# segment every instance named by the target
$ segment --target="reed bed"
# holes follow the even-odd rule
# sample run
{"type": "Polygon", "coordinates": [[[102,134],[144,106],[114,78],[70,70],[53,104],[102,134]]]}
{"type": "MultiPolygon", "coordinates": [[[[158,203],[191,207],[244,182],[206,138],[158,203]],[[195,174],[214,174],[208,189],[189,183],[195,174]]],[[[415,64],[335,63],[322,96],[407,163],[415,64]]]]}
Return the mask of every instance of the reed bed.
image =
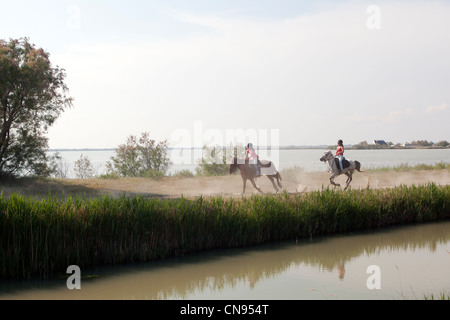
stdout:
{"type": "Polygon", "coordinates": [[[204,250],[255,245],[268,242],[347,232],[360,229],[376,228],[396,224],[420,223],[450,218],[450,186],[439,186],[430,184],[421,186],[401,186],[394,189],[336,191],[328,188],[313,192],[298,194],[261,195],[245,198],[203,197],[196,199],[161,199],[138,197],[105,197],[90,198],[74,197],[63,199],[49,196],[45,199],[29,198],[16,194],[5,197],[0,194],[0,278],[40,276],[47,277],[55,273],[64,272],[69,265],[77,265],[82,268],[97,265],[149,261],[204,250]]]}

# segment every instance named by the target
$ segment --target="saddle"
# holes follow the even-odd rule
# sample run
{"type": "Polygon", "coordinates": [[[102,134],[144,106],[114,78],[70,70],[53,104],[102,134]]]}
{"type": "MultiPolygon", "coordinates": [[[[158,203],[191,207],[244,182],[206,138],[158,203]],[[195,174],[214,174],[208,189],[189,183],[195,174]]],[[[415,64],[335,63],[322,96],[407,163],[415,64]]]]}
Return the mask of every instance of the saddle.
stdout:
{"type": "Polygon", "coordinates": [[[272,166],[272,162],[270,161],[264,161],[266,162],[265,164],[263,163],[258,159],[257,162],[258,167],[261,168],[270,168],[272,166]]]}
{"type": "MultiPolygon", "coordinates": [[[[272,166],[272,162],[270,161],[264,161],[267,163],[262,163],[258,158],[256,165],[260,168],[270,168],[272,166]]],[[[251,164],[250,163],[250,162],[247,158],[245,161],[246,166],[247,165],[251,164]]]]}
{"type": "MultiPolygon", "coordinates": [[[[258,171],[255,177],[257,178],[262,176],[261,168],[270,168],[272,166],[272,162],[270,161],[263,161],[266,163],[263,163],[258,159],[256,164],[258,168],[258,171]]],[[[246,159],[245,163],[248,167],[250,165],[250,161],[247,159],[246,159]]]]}
{"type": "MultiPolygon", "coordinates": [[[[351,164],[350,163],[347,159],[344,158],[342,162],[342,166],[344,170],[349,167],[350,167],[351,164]]],[[[339,171],[340,169],[339,159],[336,156],[335,161],[336,165],[338,169],[339,171]]]]}

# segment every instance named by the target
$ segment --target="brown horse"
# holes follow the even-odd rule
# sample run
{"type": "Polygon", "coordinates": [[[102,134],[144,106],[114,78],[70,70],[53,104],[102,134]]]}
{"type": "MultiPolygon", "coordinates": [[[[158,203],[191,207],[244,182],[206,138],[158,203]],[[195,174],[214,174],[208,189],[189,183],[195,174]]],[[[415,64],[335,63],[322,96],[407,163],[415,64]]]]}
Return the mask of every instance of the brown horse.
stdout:
{"type": "Polygon", "coordinates": [[[282,180],[281,176],[274,166],[272,162],[265,162],[260,164],[261,170],[260,168],[261,175],[257,176],[256,173],[256,169],[253,165],[249,165],[249,160],[240,160],[235,157],[232,164],[230,164],[229,173],[232,174],[239,169],[241,176],[243,180],[243,194],[245,194],[247,180],[249,180],[260,193],[264,193],[256,183],[254,179],[264,175],[268,177],[272,183],[277,193],[282,186],[280,182],[282,180]],[[274,179],[278,180],[276,185],[274,179]]]}

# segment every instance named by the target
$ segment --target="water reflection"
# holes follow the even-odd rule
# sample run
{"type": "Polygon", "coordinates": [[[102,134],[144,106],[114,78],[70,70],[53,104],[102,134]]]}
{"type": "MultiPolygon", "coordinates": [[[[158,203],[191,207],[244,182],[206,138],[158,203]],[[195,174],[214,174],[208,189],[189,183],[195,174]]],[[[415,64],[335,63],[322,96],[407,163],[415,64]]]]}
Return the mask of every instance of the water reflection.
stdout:
{"type": "MultiPolygon", "coordinates": [[[[122,266],[94,268],[82,270],[82,276],[99,275],[98,279],[82,279],[82,290],[71,291],[66,288],[65,279],[57,278],[51,280],[1,281],[0,288],[0,299],[152,299],[260,299],[315,299],[314,292],[319,287],[327,291],[338,290],[346,290],[345,294],[340,292],[339,298],[358,298],[368,274],[354,270],[362,270],[358,265],[367,266],[367,261],[382,264],[390,257],[408,252],[407,256],[399,256],[384,266],[383,271],[391,269],[393,264],[398,269],[383,274],[385,288],[396,284],[400,275],[407,279],[409,273],[414,273],[413,277],[426,277],[420,272],[435,273],[444,281],[436,284],[436,290],[450,289],[449,271],[450,263],[450,222],[437,223],[385,229],[369,233],[367,232],[266,245],[255,248],[222,250],[170,259],[163,261],[122,266]],[[424,259],[429,259],[431,270],[424,270],[424,259]],[[439,256],[438,260],[432,260],[430,256],[439,256]],[[340,286],[345,289],[334,289],[340,286]]],[[[404,293],[399,292],[399,297],[404,293]]]]}

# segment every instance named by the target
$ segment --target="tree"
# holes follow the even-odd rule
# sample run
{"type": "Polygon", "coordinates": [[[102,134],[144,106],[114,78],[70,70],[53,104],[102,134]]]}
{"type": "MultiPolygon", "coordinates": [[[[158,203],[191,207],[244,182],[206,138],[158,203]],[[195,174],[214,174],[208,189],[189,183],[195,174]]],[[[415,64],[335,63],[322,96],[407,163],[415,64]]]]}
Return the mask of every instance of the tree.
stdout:
{"type": "Polygon", "coordinates": [[[95,171],[91,162],[90,159],[82,154],[79,159],[75,162],[74,169],[75,174],[78,179],[84,179],[93,178],[95,175],[95,171]]]}
{"type": "Polygon", "coordinates": [[[369,148],[369,145],[367,141],[361,141],[361,142],[353,146],[353,148],[358,149],[365,149],[369,148]]]}
{"type": "Polygon", "coordinates": [[[237,156],[239,150],[243,150],[243,148],[234,147],[231,145],[226,149],[221,146],[217,145],[213,147],[211,146],[203,146],[203,153],[202,158],[197,160],[199,163],[196,169],[197,175],[206,176],[223,176],[229,174],[229,164],[231,159],[232,161],[233,156],[237,156]],[[231,151],[229,150],[233,150],[232,155],[227,155],[227,151],[231,151]]]}
{"type": "Polygon", "coordinates": [[[448,141],[444,140],[441,141],[440,141],[436,144],[438,147],[442,147],[446,148],[450,146],[450,143],[448,141]]]}
{"type": "Polygon", "coordinates": [[[61,178],[66,179],[68,176],[69,169],[70,167],[68,162],[62,158],[62,157],[59,152],[56,152],[56,153],[51,156],[50,156],[48,164],[51,174],[49,175],[53,178],[61,178]]]}
{"type": "Polygon", "coordinates": [[[154,140],[150,139],[150,135],[148,132],[144,132],[139,139],[135,136],[132,135],[128,137],[126,144],[119,145],[117,149],[115,150],[116,156],[111,157],[112,162],[108,161],[106,165],[109,174],[117,174],[124,177],[146,177],[157,178],[165,175],[172,164],[168,156],[168,145],[167,141],[162,141],[158,143],[154,140]]]}
{"type": "Polygon", "coordinates": [[[416,146],[424,147],[428,147],[433,145],[433,142],[430,142],[426,140],[419,140],[417,141],[413,141],[412,144],[416,146]]]}
{"type": "Polygon", "coordinates": [[[154,140],[150,138],[150,134],[147,132],[143,132],[139,140],[138,146],[143,162],[144,172],[148,175],[154,173],[158,174],[159,173],[166,174],[172,164],[167,154],[168,145],[168,141],[162,141],[158,143],[154,140]]]}
{"type": "Polygon", "coordinates": [[[65,109],[72,106],[72,98],[67,96],[68,89],[64,82],[66,75],[64,69],[52,66],[49,59],[49,54],[42,49],[36,48],[34,44],[30,44],[27,38],[16,40],[12,39],[8,42],[0,39],[0,176],[11,175],[24,175],[28,174],[41,175],[49,175],[51,171],[48,165],[48,159],[46,153],[48,149],[48,140],[45,135],[50,127],[65,109]]]}

